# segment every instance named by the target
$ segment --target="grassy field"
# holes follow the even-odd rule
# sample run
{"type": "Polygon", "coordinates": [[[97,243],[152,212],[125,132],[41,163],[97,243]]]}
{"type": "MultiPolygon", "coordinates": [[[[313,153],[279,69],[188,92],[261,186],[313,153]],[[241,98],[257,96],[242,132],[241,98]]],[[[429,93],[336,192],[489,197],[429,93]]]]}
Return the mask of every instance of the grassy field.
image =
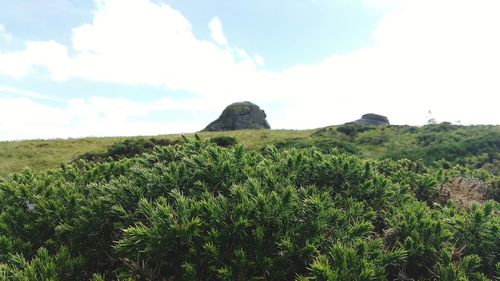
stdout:
{"type": "MultiPolygon", "coordinates": [[[[34,170],[38,170],[56,167],[62,163],[68,162],[85,153],[92,152],[102,152],[115,143],[122,141],[128,137],[105,137],[95,138],[67,139],[39,140],[13,141],[6,141],[0,142],[0,175],[6,175],[10,173],[20,171],[25,168],[30,168],[34,170]]],[[[267,144],[286,140],[292,138],[308,138],[317,130],[239,130],[241,131],[219,132],[209,132],[197,133],[202,138],[206,138],[218,136],[228,136],[236,138],[239,143],[243,144],[246,148],[253,149],[267,144]]],[[[172,134],[170,135],[159,135],[154,137],[160,139],[168,139],[173,140],[178,139],[182,136],[178,134],[172,134]]],[[[195,136],[191,133],[184,136],[195,136]]],[[[141,136],[147,138],[152,136],[141,136]]]]}

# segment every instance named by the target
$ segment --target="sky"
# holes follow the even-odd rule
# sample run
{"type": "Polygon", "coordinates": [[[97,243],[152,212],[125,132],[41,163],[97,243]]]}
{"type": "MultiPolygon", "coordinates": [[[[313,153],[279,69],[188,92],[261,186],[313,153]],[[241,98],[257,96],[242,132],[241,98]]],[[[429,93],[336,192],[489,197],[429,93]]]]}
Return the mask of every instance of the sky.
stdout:
{"type": "Polygon", "coordinates": [[[306,129],[345,123],[359,118],[363,113],[377,113],[387,116],[392,124],[424,125],[430,118],[461,124],[500,124],[500,0],[202,0],[0,0],[0,140],[110,136],[154,135],[199,131],[216,118],[228,104],[239,101],[252,101],[266,111],[271,127],[275,129],[306,129]]]}

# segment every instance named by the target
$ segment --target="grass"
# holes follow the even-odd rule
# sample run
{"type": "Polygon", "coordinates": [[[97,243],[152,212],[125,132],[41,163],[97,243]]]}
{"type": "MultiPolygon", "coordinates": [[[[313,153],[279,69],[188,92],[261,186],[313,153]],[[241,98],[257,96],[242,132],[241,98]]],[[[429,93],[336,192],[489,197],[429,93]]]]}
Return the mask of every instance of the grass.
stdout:
{"type": "MultiPolygon", "coordinates": [[[[3,176],[29,168],[35,170],[40,170],[57,167],[62,163],[68,162],[74,159],[78,156],[88,152],[102,152],[115,143],[125,140],[128,137],[94,137],[92,138],[70,139],[36,140],[14,141],[6,141],[0,142],[0,175],[3,176]]],[[[247,148],[252,149],[261,147],[268,143],[272,143],[292,138],[309,138],[315,130],[240,130],[238,131],[216,132],[207,132],[197,133],[203,139],[218,136],[228,136],[236,138],[238,142],[247,148]]],[[[180,138],[181,134],[156,135],[154,138],[175,140],[180,138]]],[[[195,133],[182,134],[188,136],[194,136],[195,133]]]]}
{"type": "MultiPolygon", "coordinates": [[[[500,175],[500,126],[485,125],[475,126],[459,126],[448,123],[420,127],[404,126],[382,126],[378,127],[345,125],[306,130],[246,130],[215,132],[205,132],[182,134],[190,138],[196,134],[202,139],[223,136],[231,137],[248,149],[259,149],[268,144],[273,144],[280,148],[299,147],[306,147],[315,146],[325,153],[335,147],[340,151],[358,155],[368,159],[384,159],[382,158],[421,160],[428,164],[441,159],[445,159],[453,163],[464,165],[474,169],[484,167],[493,174],[500,175]]],[[[131,137],[104,137],[96,138],[14,141],[0,142],[0,177],[20,171],[28,167],[34,170],[39,170],[56,167],[63,163],[73,160],[85,153],[97,153],[104,152],[112,145],[123,141],[131,137]]],[[[167,139],[171,141],[181,138],[180,134],[133,137],[144,138],[167,139]]]]}
{"type": "Polygon", "coordinates": [[[57,167],[61,163],[66,162],[85,152],[94,151],[104,151],[107,147],[120,140],[120,138],[84,138],[82,139],[70,139],[64,140],[60,139],[48,140],[36,140],[0,142],[0,175],[4,175],[21,170],[28,167],[35,170],[57,167]]]}

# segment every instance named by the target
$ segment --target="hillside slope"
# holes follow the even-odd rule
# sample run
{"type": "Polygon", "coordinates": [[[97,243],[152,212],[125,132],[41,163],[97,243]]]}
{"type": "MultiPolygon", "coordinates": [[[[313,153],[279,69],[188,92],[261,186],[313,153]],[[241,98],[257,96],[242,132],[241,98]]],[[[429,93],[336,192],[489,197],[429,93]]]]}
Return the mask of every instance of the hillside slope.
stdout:
{"type": "MultiPolygon", "coordinates": [[[[370,159],[402,159],[421,160],[428,164],[443,159],[454,164],[459,164],[472,168],[482,168],[496,175],[500,175],[500,126],[459,126],[445,123],[420,127],[406,126],[371,126],[347,125],[307,130],[247,130],[220,132],[206,132],[198,133],[199,137],[203,139],[209,138],[226,137],[234,138],[236,142],[249,149],[261,149],[267,145],[272,144],[279,148],[302,147],[314,146],[324,152],[334,148],[344,152],[370,159]]],[[[64,140],[44,140],[9,142],[0,142],[0,175],[4,175],[21,170],[27,167],[36,170],[42,170],[48,168],[54,168],[63,163],[69,162],[85,154],[105,154],[113,145],[122,144],[128,139],[139,140],[148,140],[152,137],[138,137],[132,138],[117,137],[113,138],[91,138],[64,140]]],[[[182,135],[160,135],[152,138],[159,140],[175,141],[180,139],[182,135]]],[[[186,134],[187,137],[195,134],[186,134]]]]}
{"type": "MultiPolygon", "coordinates": [[[[95,153],[104,152],[115,143],[120,143],[131,137],[102,137],[100,138],[87,138],[63,140],[64,139],[46,140],[4,141],[0,142],[0,175],[5,175],[14,172],[20,171],[25,168],[30,168],[36,170],[40,170],[58,167],[61,163],[65,163],[75,159],[79,156],[86,153],[95,153]]],[[[206,138],[221,136],[229,136],[235,138],[247,148],[253,148],[260,147],[268,143],[280,141],[292,138],[308,138],[316,130],[238,130],[240,131],[222,132],[208,132],[198,133],[199,137],[206,138]]],[[[164,135],[153,136],[157,139],[176,140],[182,136],[178,134],[164,135]]],[[[152,137],[132,137],[132,139],[150,138],[152,137]]],[[[183,134],[186,136],[193,136],[193,133],[183,134]]]]}

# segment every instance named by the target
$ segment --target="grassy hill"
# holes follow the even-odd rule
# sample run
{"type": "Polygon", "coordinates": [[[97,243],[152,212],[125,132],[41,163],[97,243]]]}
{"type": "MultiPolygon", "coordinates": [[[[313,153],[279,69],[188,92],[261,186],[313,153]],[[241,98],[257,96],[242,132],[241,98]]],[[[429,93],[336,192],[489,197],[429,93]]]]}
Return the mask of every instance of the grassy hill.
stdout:
{"type": "MultiPolygon", "coordinates": [[[[102,137],[98,138],[65,139],[43,140],[9,141],[0,142],[0,175],[4,175],[21,170],[28,167],[36,170],[40,170],[57,167],[59,164],[68,162],[85,153],[95,153],[104,152],[114,144],[130,138],[127,137],[102,137]]],[[[308,138],[316,130],[239,130],[241,131],[223,132],[209,132],[199,133],[199,137],[206,138],[217,136],[229,136],[235,138],[247,148],[253,148],[260,147],[268,143],[286,140],[292,138],[308,138]]],[[[153,137],[159,139],[176,140],[181,138],[181,135],[160,135],[153,137]]],[[[132,139],[149,138],[151,137],[133,137],[132,139]]],[[[184,134],[187,136],[192,136],[195,134],[184,134]]]]}
{"type": "MultiPolygon", "coordinates": [[[[445,123],[420,127],[404,126],[375,127],[371,126],[347,125],[307,130],[247,130],[220,132],[208,132],[198,133],[199,137],[203,139],[209,138],[228,137],[232,138],[246,148],[259,150],[270,144],[282,148],[314,146],[324,152],[333,149],[371,159],[400,159],[421,160],[427,164],[443,159],[454,164],[459,164],[472,168],[482,168],[496,175],[500,175],[500,126],[459,126],[445,123]]],[[[42,170],[48,168],[54,168],[63,163],[69,162],[85,154],[105,154],[114,145],[124,143],[127,139],[138,140],[162,140],[175,141],[181,139],[181,135],[159,135],[161,136],[128,138],[122,137],[70,139],[66,140],[41,140],[0,142],[0,175],[6,175],[10,173],[20,171],[24,168],[28,167],[34,170],[42,170]]],[[[186,134],[187,137],[195,134],[186,134]]]]}

